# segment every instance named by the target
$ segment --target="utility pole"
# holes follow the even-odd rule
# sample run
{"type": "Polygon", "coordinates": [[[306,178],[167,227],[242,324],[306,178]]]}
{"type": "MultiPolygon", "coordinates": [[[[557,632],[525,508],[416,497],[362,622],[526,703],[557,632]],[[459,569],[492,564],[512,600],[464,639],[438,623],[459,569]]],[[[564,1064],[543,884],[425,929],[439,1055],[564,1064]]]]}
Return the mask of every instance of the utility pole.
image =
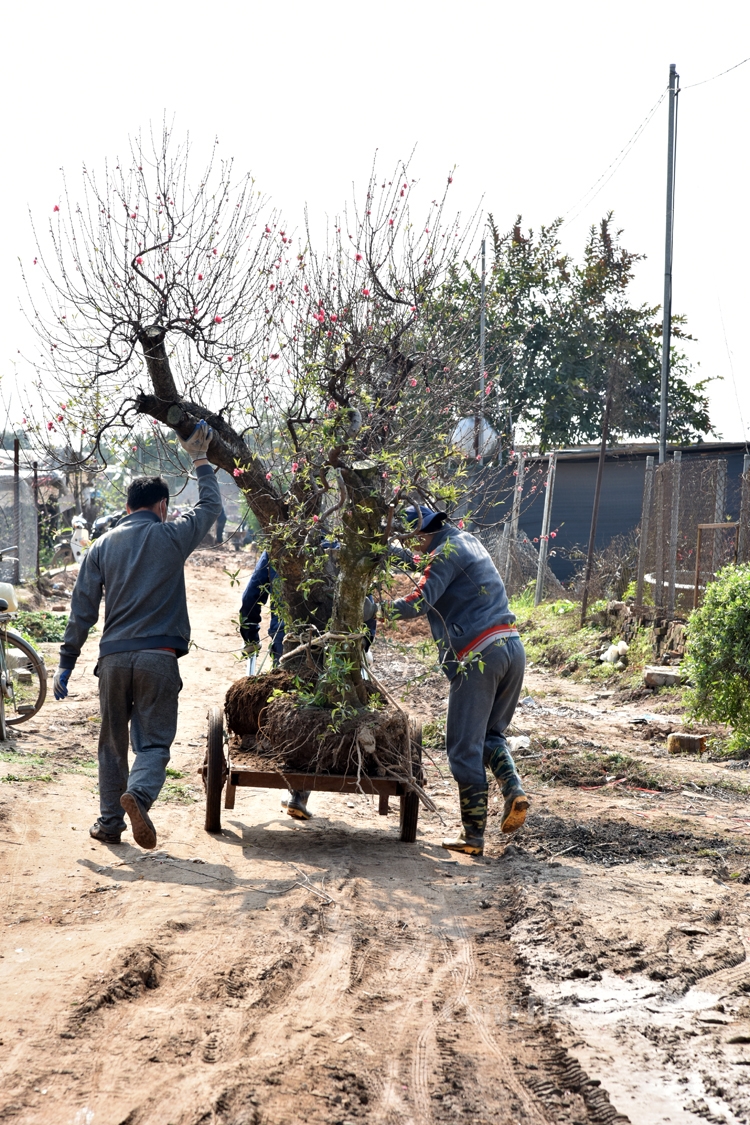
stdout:
{"type": "Polygon", "coordinates": [[[481,245],[481,287],[480,310],[480,365],[478,395],[479,402],[474,421],[474,450],[477,465],[482,465],[484,444],[483,437],[484,423],[483,406],[485,391],[485,343],[486,291],[485,240],[483,239],[481,245]]]}
{"type": "Polygon", "coordinates": [[[663,464],[666,459],[667,427],[668,423],[668,387],[670,366],[673,248],[677,107],[679,88],[679,77],[676,72],[676,63],[669,66],[669,105],[666,216],[664,295],[663,302],[663,329],[660,416],[659,463],[663,464]]]}

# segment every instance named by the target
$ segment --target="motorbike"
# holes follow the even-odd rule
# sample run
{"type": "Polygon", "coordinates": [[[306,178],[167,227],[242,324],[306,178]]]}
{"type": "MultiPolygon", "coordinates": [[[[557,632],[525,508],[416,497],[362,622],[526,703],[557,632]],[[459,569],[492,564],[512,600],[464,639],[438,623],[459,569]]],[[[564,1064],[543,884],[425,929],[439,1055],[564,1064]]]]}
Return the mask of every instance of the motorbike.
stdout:
{"type": "Polygon", "coordinates": [[[75,516],[72,520],[72,526],[69,533],[64,532],[55,537],[55,548],[50,565],[52,569],[66,566],[80,562],[91,541],[89,537],[87,521],[81,516],[75,516]]]}
{"type": "Polygon", "coordinates": [[[105,533],[113,528],[127,515],[125,509],[118,512],[106,514],[99,517],[94,521],[91,530],[91,541],[95,540],[105,533]]]}

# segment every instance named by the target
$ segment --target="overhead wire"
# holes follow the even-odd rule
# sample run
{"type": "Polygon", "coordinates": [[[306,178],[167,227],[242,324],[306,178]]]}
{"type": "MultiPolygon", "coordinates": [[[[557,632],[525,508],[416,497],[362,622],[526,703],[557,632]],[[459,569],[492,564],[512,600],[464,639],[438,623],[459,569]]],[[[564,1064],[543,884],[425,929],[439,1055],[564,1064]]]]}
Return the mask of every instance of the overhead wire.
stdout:
{"type": "Polygon", "coordinates": [[[681,88],[684,90],[691,89],[711,82],[727,74],[744,65],[745,63],[750,62],[750,56],[721,72],[711,77],[689,85],[681,88]]]}
{"type": "Polygon", "coordinates": [[[616,172],[627,157],[652,119],[668,92],[667,86],[629,140],[602,174],[587,191],[562,216],[566,221],[563,226],[575,220],[603,189],[616,172]],[[571,215],[573,211],[577,212],[571,215]]]}
{"type": "MultiPolygon", "coordinates": [[[[629,140],[592,186],[562,216],[566,221],[562,224],[565,226],[574,221],[582,212],[597,196],[616,173],[633,148],[652,119],[668,92],[668,85],[662,92],[659,98],[629,140]]],[[[732,72],[750,61],[750,56],[723,71],[713,76],[688,85],[679,87],[681,92],[712,82],[732,72]]]]}

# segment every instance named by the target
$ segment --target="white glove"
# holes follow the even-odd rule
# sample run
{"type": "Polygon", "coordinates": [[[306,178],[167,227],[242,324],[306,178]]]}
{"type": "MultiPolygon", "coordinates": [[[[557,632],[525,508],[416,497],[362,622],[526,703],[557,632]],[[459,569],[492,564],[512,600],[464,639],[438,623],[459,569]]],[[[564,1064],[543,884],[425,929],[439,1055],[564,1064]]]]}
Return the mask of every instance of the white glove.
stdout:
{"type": "Polygon", "coordinates": [[[211,441],[213,436],[213,430],[205,420],[200,420],[188,439],[183,439],[178,435],[179,440],[183,448],[193,461],[205,459],[211,441]]]}

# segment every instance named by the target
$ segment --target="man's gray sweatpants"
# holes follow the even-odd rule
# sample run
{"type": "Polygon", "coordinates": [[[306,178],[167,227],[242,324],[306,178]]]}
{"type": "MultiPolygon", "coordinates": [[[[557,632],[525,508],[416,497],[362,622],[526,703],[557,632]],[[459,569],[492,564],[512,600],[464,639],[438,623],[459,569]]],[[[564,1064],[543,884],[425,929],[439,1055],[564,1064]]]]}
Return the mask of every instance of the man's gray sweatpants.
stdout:
{"type": "Polygon", "coordinates": [[[182,686],[176,658],[168,653],[138,651],[117,653],[99,657],[98,668],[101,726],[98,751],[99,767],[100,819],[104,831],[115,835],[125,829],[125,818],[119,799],[128,788],[147,812],[158,797],[165,780],[171,745],[176,733],[179,693],[182,686]],[[128,769],[128,751],[129,741],[135,756],[132,769],[128,769]]]}
{"type": "Polygon", "coordinates": [[[487,780],[485,767],[494,746],[505,744],[504,732],[511,721],[521,692],[525,670],[525,652],[520,638],[511,638],[506,641],[492,644],[473,661],[466,672],[457,674],[450,683],[446,733],[446,748],[451,772],[459,785],[485,785],[487,780]],[[483,665],[483,672],[479,669],[478,659],[483,665]]]}

